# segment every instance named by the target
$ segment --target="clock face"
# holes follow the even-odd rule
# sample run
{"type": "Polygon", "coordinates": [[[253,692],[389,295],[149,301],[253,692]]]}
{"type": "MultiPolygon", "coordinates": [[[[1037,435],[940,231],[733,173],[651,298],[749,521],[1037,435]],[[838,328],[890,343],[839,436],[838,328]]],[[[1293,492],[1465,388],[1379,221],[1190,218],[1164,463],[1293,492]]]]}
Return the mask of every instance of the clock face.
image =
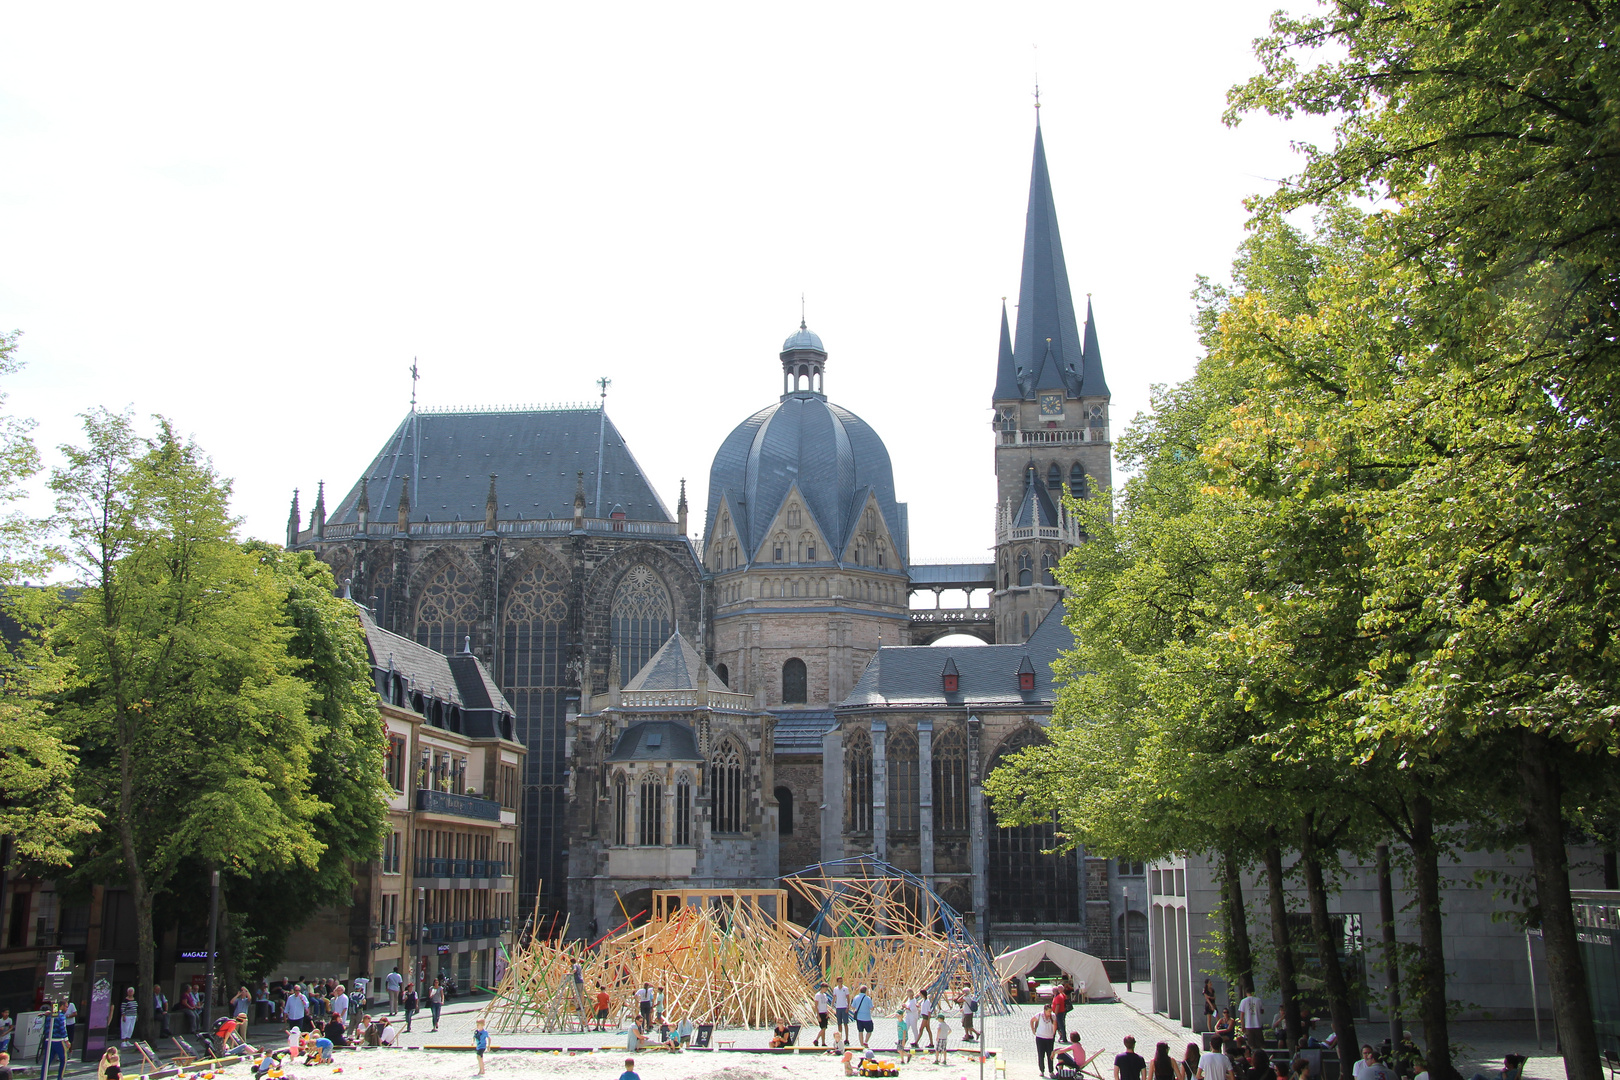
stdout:
{"type": "Polygon", "coordinates": [[[1040,415],[1045,416],[1062,416],[1064,409],[1064,403],[1062,394],[1042,394],[1039,399],[1040,415]]]}

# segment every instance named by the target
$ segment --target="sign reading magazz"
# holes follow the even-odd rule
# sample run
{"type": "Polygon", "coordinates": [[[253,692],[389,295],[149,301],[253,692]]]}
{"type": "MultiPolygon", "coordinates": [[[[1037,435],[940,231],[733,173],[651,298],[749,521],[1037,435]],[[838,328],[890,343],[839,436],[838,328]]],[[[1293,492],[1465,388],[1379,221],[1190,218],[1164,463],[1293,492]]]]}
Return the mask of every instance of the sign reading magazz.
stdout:
{"type": "Polygon", "coordinates": [[[1594,1024],[1601,1048],[1620,1054],[1620,946],[1620,891],[1600,890],[1572,890],[1577,936],[1593,1008],[1594,1024]]]}

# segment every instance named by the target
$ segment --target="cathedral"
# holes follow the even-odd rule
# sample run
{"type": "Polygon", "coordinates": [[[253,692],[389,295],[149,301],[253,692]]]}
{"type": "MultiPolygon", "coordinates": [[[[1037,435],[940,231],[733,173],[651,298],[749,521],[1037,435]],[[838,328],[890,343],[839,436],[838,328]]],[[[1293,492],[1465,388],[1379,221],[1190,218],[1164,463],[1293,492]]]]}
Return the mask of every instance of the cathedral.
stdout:
{"type": "Polygon", "coordinates": [[[1118,956],[1118,934],[1131,932],[1132,866],[1078,855],[1050,856],[1053,827],[997,829],[979,783],[1004,755],[1041,740],[1055,698],[1050,665],[1068,642],[1054,567],[1083,536],[1062,501],[1111,487],[1109,397],[1089,300],[1082,323],[1071,295],[1041,131],[1037,123],[1016,320],[1002,312],[989,449],[997,480],[993,558],[974,564],[914,564],[907,514],[881,433],[828,397],[829,349],[803,322],[781,345],[782,395],[738,423],[713,454],[701,540],[690,535],[684,483],[671,514],[604,409],[416,409],[414,405],[351,488],[329,508],[323,484],[306,521],[295,492],[286,543],[318,553],[379,628],[448,655],[476,655],[510,703],[523,752],[518,797],[517,909],[595,936],[644,909],[654,888],[773,888],[783,873],[869,851],[924,876],[997,947],[1045,936],[1118,956]],[[957,590],[988,595],[989,606],[940,609],[939,595],[957,590]],[[950,634],[971,634],[984,644],[930,644],[950,634]]]}

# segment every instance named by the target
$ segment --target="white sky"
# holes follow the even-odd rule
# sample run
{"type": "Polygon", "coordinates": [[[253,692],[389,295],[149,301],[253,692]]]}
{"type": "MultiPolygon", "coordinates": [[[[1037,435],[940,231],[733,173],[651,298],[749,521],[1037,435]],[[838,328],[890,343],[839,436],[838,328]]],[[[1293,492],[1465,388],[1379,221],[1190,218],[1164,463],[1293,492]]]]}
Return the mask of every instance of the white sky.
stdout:
{"type": "Polygon", "coordinates": [[[1224,277],[1246,217],[1240,201],[1296,167],[1287,142],[1311,132],[1253,117],[1234,131],[1219,124],[1226,89],[1256,69],[1249,45],[1280,0],[1148,6],[1113,4],[547,4],[7,5],[0,14],[0,329],[22,329],[26,370],[9,385],[13,410],[36,418],[46,454],[78,435],[75,414],[94,404],[171,416],[233,477],[247,533],[280,541],[292,487],[346,491],[407,410],[411,358],[420,359],[424,405],[590,400],[597,375],[613,378],[607,408],[671,510],[683,476],[700,532],[710,461],[726,431],[780,394],[779,350],[808,294],[808,323],[828,344],[828,396],[868,420],[889,445],[900,499],[910,503],[913,561],[988,559],[995,503],[989,420],[1001,296],[1016,300],[1033,133],[1030,87],[1038,64],[1048,153],[1076,308],[1093,293],[1116,430],[1148,404],[1149,385],[1186,378],[1197,356],[1188,295],[1199,272],[1224,277]]]}

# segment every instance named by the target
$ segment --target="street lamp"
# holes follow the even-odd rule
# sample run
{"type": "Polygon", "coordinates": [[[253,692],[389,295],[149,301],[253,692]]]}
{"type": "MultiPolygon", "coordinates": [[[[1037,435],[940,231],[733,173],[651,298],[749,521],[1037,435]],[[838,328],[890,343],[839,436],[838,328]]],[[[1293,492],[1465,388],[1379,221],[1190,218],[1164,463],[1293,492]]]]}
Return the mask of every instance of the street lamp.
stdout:
{"type": "Polygon", "coordinates": [[[418,914],[417,925],[418,947],[418,964],[417,981],[425,983],[427,967],[425,950],[428,936],[425,918],[425,887],[417,887],[417,904],[418,914]]]}

